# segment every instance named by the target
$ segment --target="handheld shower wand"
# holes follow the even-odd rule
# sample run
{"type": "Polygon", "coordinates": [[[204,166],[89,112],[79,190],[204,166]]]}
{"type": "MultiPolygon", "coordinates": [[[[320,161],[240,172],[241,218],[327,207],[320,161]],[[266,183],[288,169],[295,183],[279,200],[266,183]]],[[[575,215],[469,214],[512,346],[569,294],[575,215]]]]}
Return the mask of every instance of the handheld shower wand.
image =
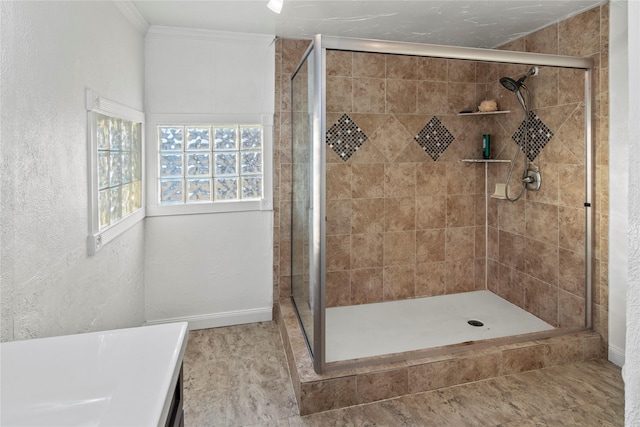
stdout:
{"type": "Polygon", "coordinates": [[[508,77],[499,78],[501,85],[510,91],[514,92],[525,113],[525,130],[522,135],[524,139],[522,149],[524,153],[524,170],[521,182],[522,186],[520,192],[514,199],[509,196],[508,189],[516,162],[521,150],[516,150],[507,178],[505,195],[507,200],[514,202],[520,199],[526,190],[536,191],[539,190],[541,182],[541,176],[538,168],[530,162],[527,155],[528,151],[529,135],[528,128],[530,116],[530,93],[524,82],[527,78],[538,74],[538,67],[531,67],[529,71],[522,76],[517,81],[508,77]]]}
{"type": "Polygon", "coordinates": [[[528,94],[528,89],[524,83],[526,79],[530,76],[536,76],[538,73],[538,67],[532,67],[527,73],[520,77],[517,81],[509,77],[504,77],[500,78],[500,82],[502,86],[516,94],[518,100],[525,111],[528,109],[521,91],[522,87],[528,94]]]}

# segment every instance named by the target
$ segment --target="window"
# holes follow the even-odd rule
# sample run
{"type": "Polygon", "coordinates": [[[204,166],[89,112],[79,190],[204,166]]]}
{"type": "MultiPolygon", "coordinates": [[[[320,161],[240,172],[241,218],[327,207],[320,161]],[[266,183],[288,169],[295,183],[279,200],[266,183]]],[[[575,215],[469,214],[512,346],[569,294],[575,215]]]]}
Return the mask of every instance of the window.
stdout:
{"type": "Polygon", "coordinates": [[[157,128],[159,155],[158,200],[160,205],[261,199],[263,195],[263,128],[259,125],[168,126],[163,125],[157,128]]]}
{"type": "Polygon", "coordinates": [[[148,149],[147,160],[147,216],[266,210],[272,210],[272,185],[271,170],[273,117],[258,115],[193,115],[149,114],[147,120],[148,149]]]}
{"type": "Polygon", "coordinates": [[[141,149],[141,124],[131,121],[96,113],[96,131],[98,155],[98,194],[99,230],[101,231],[142,207],[142,184],[141,170],[142,166],[141,149]]]}
{"type": "Polygon", "coordinates": [[[89,253],[94,254],[105,244],[140,220],[144,218],[143,153],[143,134],[144,114],[96,95],[91,90],[87,91],[89,163],[90,217],[89,253]]]}

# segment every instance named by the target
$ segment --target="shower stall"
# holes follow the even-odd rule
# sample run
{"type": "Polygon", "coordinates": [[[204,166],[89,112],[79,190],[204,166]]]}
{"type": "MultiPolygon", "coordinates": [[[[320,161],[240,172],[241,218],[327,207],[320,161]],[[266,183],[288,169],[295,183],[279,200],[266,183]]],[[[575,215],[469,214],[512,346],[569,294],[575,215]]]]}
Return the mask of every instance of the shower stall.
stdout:
{"type": "Polygon", "coordinates": [[[317,373],[343,368],[483,346],[543,338],[590,329],[593,231],[592,89],[593,59],[509,51],[331,37],[316,35],[291,78],[291,297],[317,373]],[[479,112],[477,107],[484,100],[496,100],[498,109],[479,112]],[[483,138],[490,142],[491,154],[483,157],[483,138]]]}

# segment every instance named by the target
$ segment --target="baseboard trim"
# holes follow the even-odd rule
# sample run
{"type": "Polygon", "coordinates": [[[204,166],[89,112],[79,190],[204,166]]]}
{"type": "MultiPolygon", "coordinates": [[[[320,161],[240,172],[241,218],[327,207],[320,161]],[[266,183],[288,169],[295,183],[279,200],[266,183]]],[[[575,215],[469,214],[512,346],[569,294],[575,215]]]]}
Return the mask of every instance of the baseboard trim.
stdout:
{"type": "Polygon", "coordinates": [[[625,360],[625,355],[624,351],[612,346],[609,346],[608,351],[608,360],[614,364],[620,367],[624,366],[625,360]]]}
{"type": "Polygon", "coordinates": [[[261,308],[226,312],[192,316],[178,317],[146,321],[147,325],[170,323],[177,322],[189,322],[188,330],[204,329],[244,324],[271,321],[273,314],[272,307],[261,308]]]}

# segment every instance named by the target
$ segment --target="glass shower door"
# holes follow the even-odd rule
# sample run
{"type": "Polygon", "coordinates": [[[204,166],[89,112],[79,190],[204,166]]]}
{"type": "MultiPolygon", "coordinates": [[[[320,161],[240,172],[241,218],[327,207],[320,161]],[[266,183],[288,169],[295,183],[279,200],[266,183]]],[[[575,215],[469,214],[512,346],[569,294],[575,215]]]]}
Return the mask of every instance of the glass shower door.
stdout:
{"type": "Polygon", "coordinates": [[[306,56],[297,70],[292,76],[291,85],[292,137],[291,196],[291,294],[293,303],[298,315],[312,358],[314,355],[314,294],[311,289],[310,272],[310,233],[312,206],[311,187],[312,165],[313,97],[313,47],[306,52],[306,56]]]}

